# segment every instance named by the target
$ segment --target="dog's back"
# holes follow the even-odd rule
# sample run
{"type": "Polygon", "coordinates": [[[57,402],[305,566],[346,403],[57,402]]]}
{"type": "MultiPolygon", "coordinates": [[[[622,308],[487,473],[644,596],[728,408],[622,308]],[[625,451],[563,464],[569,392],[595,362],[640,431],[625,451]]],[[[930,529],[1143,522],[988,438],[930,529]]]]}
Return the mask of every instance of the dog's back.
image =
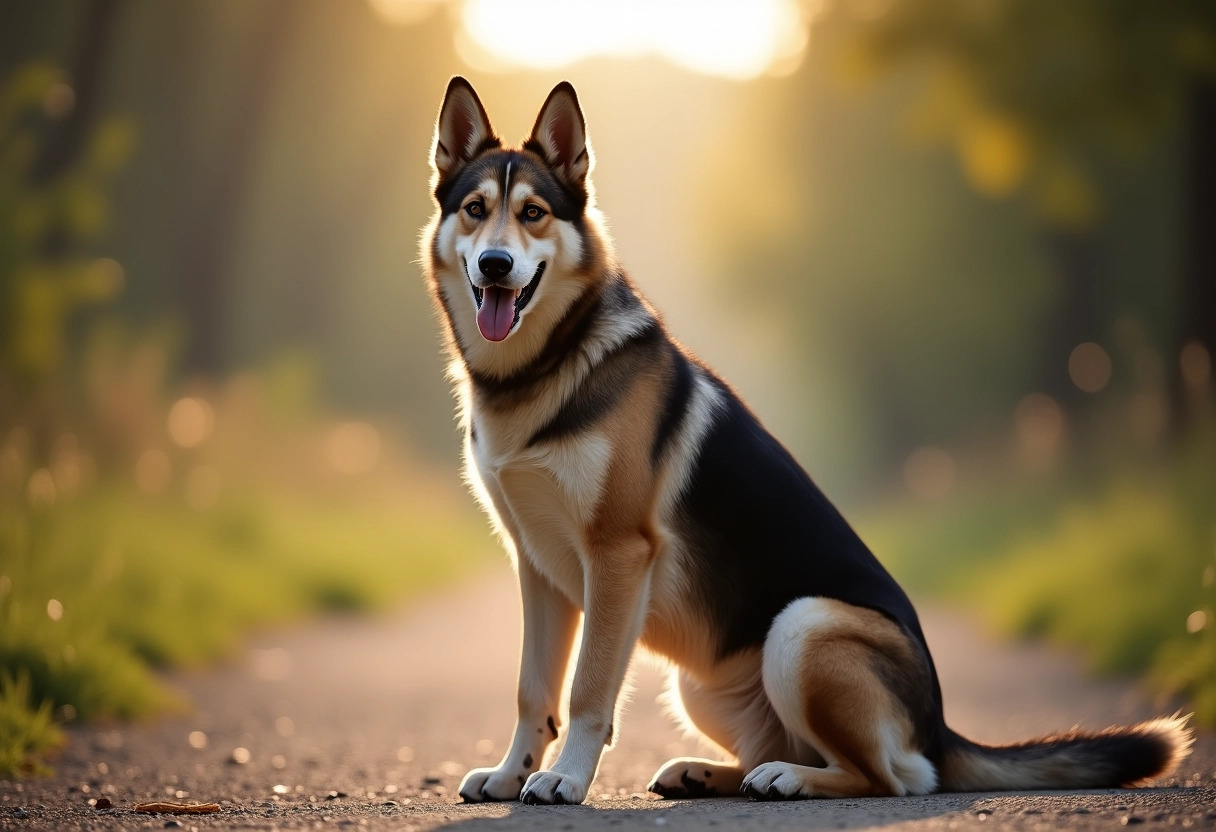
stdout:
{"type": "Polygon", "coordinates": [[[428,278],[443,323],[461,401],[468,477],[502,535],[519,574],[525,616],[516,737],[500,766],[470,772],[460,790],[467,800],[514,799],[543,803],[581,802],[615,733],[616,702],[634,645],[639,640],[677,665],[672,690],[686,721],[729,752],[727,762],[679,757],[658,772],[650,789],[668,797],[744,791],[758,798],[924,793],[944,789],[1112,786],[1143,781],[1170,770],[1190,747],[1185,721],[1176,717],[1090,735],[1073,733],[997,749],[974,744],[946,728],[936,673],[914,609],[905,594],[797,463],[725,384],[674,342],[654,311],[619,269],[599,225],[587,179],[592,162],[580,107],[568,83],[555,87],[521,149],[504,149],[468,82],[454,78],[440,114],[434,147],[436,214],[424,243],[428,278]],[[570,731],[550,769],[538,770],[557,729],[561,684],[581,610],[585,624],[570,696],[570,731]]]}

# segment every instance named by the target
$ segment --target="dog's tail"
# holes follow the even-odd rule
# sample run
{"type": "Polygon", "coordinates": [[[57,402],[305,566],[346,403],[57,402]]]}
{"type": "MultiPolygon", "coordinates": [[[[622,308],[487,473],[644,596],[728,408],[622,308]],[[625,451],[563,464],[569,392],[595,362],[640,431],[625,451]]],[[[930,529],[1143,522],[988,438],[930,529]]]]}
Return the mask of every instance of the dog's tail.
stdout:
{"type": "Polygon", "coordinates": [[[941,791],[966,791],[1103,788],[1139,785],[1172,772],[1189,753],[1194,740],[1193,730],[1186,724],[1189,716],[1174,715],[1129,726],[1116,726],[1094,734],[1076,730],[1010,745],[988,746],[971,741],[951,732],[942,755],[939,775],[941,791]]]}

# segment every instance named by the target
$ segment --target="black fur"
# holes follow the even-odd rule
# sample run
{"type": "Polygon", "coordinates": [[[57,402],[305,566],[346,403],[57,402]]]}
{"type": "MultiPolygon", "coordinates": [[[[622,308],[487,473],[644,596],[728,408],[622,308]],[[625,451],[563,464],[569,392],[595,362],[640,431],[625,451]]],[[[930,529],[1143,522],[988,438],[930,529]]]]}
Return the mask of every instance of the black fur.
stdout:
{"type": "Polygon", "coordinates": [[[693,389],[693,376],[691,364],[676,347],[668,342],[672,371],[669,390],[663,405],[663,409],[651,447],[651,460],[654,465],[659,462],[671,441],[684,423],[693,389]]]}
{"type": "Polygon", "coordinates": [[[912,693],[912,684],[898,684],[896,690],[913,701],[906,702],[927,756],[935,758],[944,729],[940,689],[934,667],[915,612],[907,596],[791,455],[764,427],[724,383],[713,378],[727,401],[702,443],[692,476],[681,502],[682,536],[695,547],[687,563],[704,609],[715,610],[717,653],[724,657],[741,649],[761,647],[775,617],[791,602],[802,597],[826,597],[878,611],[903,627],[924,652],[924,695],[912,693]]]}
{"type": "Polygon", "coordinates": [[[1160,736],[1135,732],[1131,729],[1115,727],[1098,733],[1084,733],[1075,729],[1070,732],[1003,746],[990,746],[974,742],[949,730],[946,740],[946,754],[976,755],[1011,764],[1035,764],[1058,769],[1059,773],[1052,777],[1064,786],[1077,778],[1079,772],[1083,773],[1084,788],[1114,788],[1132,785],[1157,775],[1167,768],[1175,752],[1172,746],[1160,736]]]}
{"type": "Polygon", "coordinates": [[[496,409],[508,410],[527,398],[555,371],[576,353],[596,322],[598,309],[603,302],[603,292],[593,288],[577,299],[561,322],[553,329],[539,353],[521,368],[504,377],[497,377],[470,369],[470,377],[478,394],[484,396],[487,405],[496,409]]]}
{"type": "Polygon", "coordinates": [[[468,163],[437,183],[434,195],[444,217],[459,210],[466,197],[486,179],[493,179],[501,183],[505,181],[507,166],[511,166],[512,181],[528,180],[535,194],[548,202],[552,215],[558,219],[572,222],[581,221],[585,213],[588,197],[586,190],[576,191],[556,176],[539,155],[526,145],[524,150],[501,150],[499,141],[495,138],[493,144],[483,143],[481,151],[468,163]]]}
{"type": "Polygon", "coordinates": [[[588,374],[576,390],[563,404],[557,413],[528,440],[528,447],[574,434],[587,427],[609,413],[630,389],[634,380],[653,364],[662,344],[662,335],[657,323],[653,323],[623,341],[601,360],[594,372],[588,374]]]}

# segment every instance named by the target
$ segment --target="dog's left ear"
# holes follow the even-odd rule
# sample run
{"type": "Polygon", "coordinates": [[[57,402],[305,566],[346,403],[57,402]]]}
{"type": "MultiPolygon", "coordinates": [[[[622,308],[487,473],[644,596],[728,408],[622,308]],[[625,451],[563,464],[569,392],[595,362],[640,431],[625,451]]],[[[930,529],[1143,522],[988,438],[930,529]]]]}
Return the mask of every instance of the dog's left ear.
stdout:
{"type": "Polygon", "coordinates": [[[584,189],[586,177],[591,167],[591,155],[587,143],[585,123],[573,86],[568,82],[563,81],[552,90],[541,109],[525,147],[539,154],[559,176],[576,188],[584,189]]]}

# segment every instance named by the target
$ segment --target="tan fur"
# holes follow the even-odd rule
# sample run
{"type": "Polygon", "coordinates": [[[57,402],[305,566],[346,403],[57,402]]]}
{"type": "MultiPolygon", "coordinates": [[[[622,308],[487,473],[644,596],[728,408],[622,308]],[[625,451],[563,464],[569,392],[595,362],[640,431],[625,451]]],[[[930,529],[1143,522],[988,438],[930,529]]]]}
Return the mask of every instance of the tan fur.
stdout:
{"type": "Polygon", "coordinates": [[[915,667],[917,659],[906,636],[890,620],[875,612],[835,602],[837,618],[833,630],[808,636],[801,671],[807,737],[839,772],[808,777],[808,787],[813,793],[825,795],[900,794],[907,788],[891,775],[887,744],[894,738],[905,755],[918,753],[912,743],[911,728],[899,703],[894,701],[884,681],[876,676],[871,664],[876,652],[904,666],[915,667]]]}
{"type": "MultiPolygon", "coordinates": [[[[619,273],[586,178],[593,166],[581,112],[569,85],[555,87],[542,108],[524,150],[502,153],[484,167],[473,167],[478,153],[501,147],[475,94],[463,79],[453,79],[439,117],[432,152],[436,194],[461,171],[470,174],[423,232],[423,264],[452,361],[448,370],[458,393],[467,480],[495,526],[519,576],[524,624],[516,728],[510,748],[498,766],[470,771],[459,789],[467,801],[582,802],[614,734],[617,700],[636,643],[674,663],[669,703],[679,719],[723,748],[724,761],[679,757],[660,769],[651,788],[669,797],[744,791],[765,798],[922,794],[938,787],[938,771],[924,755],[909,712],[934,691],[931,665],[902,628],[879,612],[824,598],[798,597],[776,616],[763,644],[720,655],[710,635],[718,622],[691,578],[704,566],[693,543],[678,536],[680,501],[707,434],[730,397],[695,361],[684,362],[664,332],[661,349],[645,352],[645,333],[663,332],[656,313],[619,273]],[[506,335],[480,335],[472,280],[479,288],[516,292],[518,320],[506,335]],[[611,396],[575,429],[544,432],[587,385],[604,384],[611,379],[611,396]],[[567,733],[561,752],[547,770],[538,770],[562,723],[558,709],[580,611],[585,621],[570,693],[567,733]],[[654,444],[678,367],[691,376],[682,417],[656,456],[654,444]],[[560,203],[570,188],[588,197],[577,223],[558,219],[541,189],[560,203]],[[479,257],[488,250],[509,252],[511,272],[477,274],[479,257]],[[597,306],[614,289],[633,302],[597,306]],[[520,219],[531,204],[546,213],[534,222],[520,219]],[[578,333],[569,353],[548,347],[578,333]],[[623,361],[620,376],[604,368],[623,361]],[[525,307],[525,286],[536,290],[525,307]]],[[[958,789],[1008,783],[1059,784],[1059,767],[1021,768],[972,748],[945,755],[942,782],[958,789]]],[[[1136,727],[1176,749],[1174,763],[1184,754],[1189,735],[1180,719],[1136,727]]]]}

